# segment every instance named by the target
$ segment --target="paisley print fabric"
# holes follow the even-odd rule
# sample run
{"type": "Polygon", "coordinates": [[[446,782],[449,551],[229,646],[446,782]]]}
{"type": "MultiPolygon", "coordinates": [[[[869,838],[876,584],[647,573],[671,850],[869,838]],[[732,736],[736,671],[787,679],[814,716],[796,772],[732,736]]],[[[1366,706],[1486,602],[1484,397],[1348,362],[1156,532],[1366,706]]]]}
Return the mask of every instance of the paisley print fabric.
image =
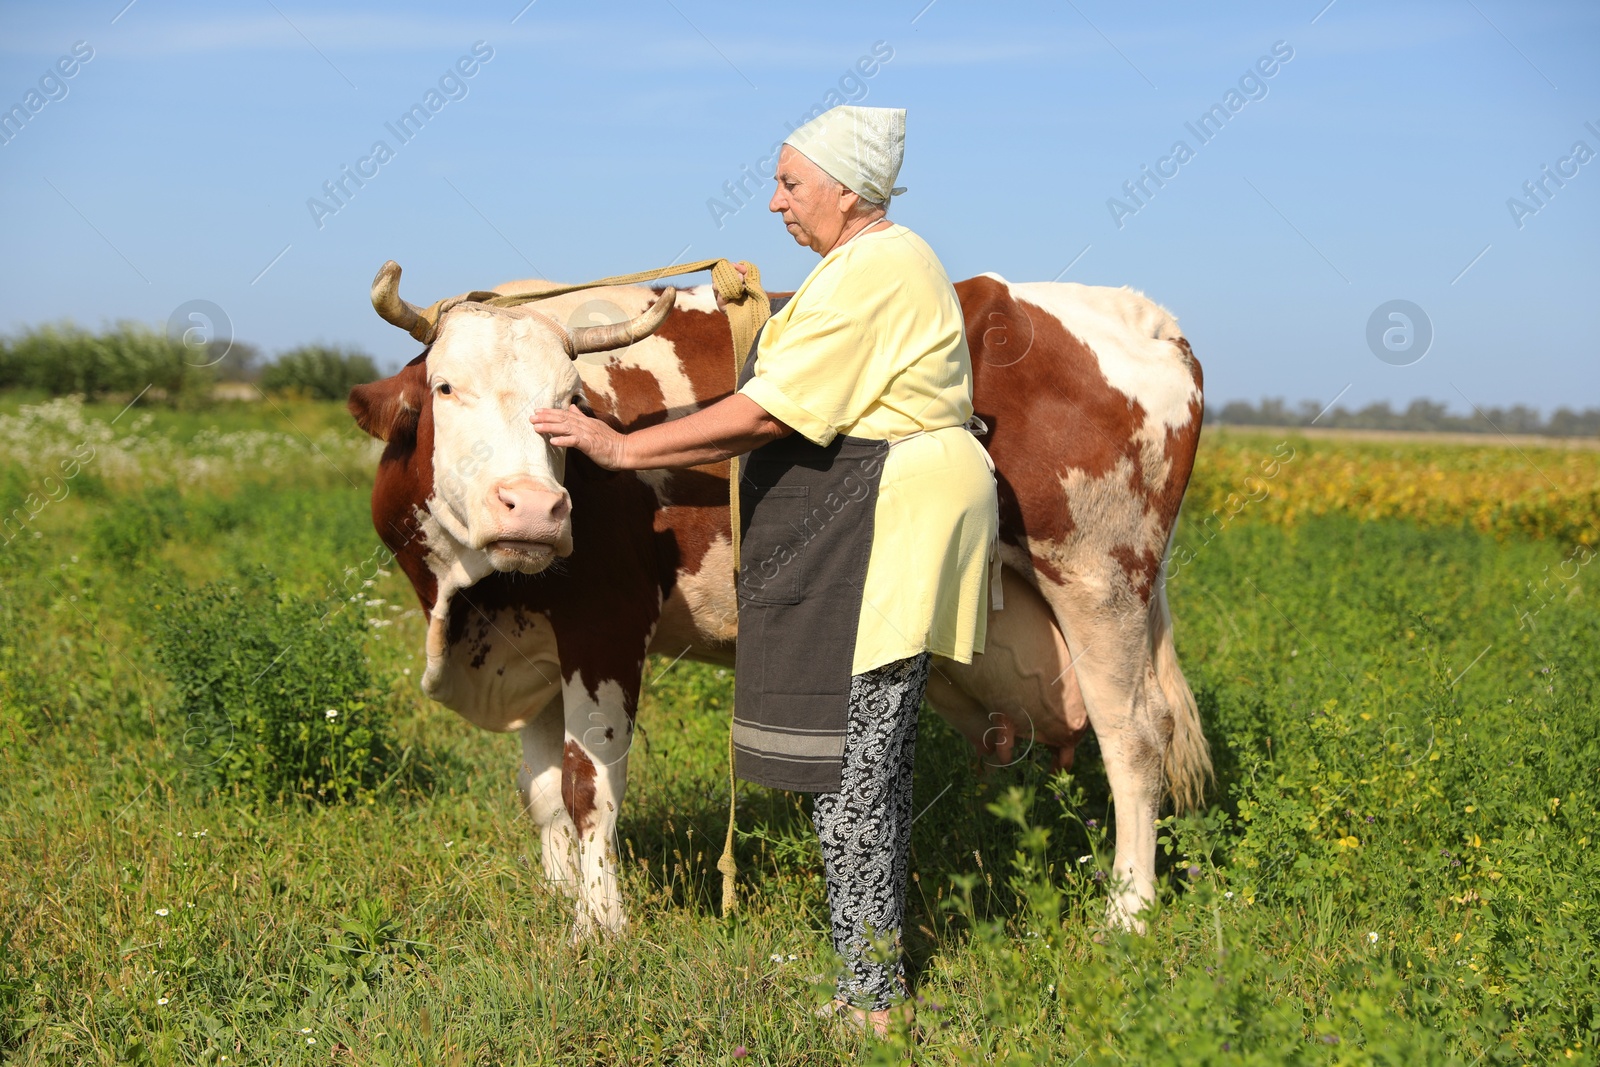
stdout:
{"type": "Polygon", "coordinates": [[[913,764],[918,712],[928,680],[931,656],[925,652],[852,677],[840,792],[815,794],[812,818],[822,846],[834,946],[846,967],[837,984],[838,997],[859,1007],[881,1011],[906,992],[901,943],[911,825],[913,764]],[[886,962],[874,943],[888,948],[890,960],[886,962]]]}

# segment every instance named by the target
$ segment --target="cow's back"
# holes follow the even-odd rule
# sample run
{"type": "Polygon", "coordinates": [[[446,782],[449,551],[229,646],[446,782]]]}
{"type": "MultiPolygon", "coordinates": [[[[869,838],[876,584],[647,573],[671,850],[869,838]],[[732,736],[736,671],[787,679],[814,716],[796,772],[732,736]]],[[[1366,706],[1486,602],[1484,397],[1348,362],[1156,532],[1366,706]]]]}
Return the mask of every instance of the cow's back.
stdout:
{"type": "Polygon", "coordinates": [[[976,412],[990,427],[987,445],[999,474],[1003,543],[1014,549],[1007,561],[1028,564],[1047,579],[1061,581],[1066,571],[1081,572],[1107,557],[1116,560],[1139,595],[1147,596],[1158,572],[1192,466],[1202,415],[1201,371],[1171,314],[1134,290],[1055,283],[1009,283],[993,274],[958,283],[972,352],[976,412]]]}

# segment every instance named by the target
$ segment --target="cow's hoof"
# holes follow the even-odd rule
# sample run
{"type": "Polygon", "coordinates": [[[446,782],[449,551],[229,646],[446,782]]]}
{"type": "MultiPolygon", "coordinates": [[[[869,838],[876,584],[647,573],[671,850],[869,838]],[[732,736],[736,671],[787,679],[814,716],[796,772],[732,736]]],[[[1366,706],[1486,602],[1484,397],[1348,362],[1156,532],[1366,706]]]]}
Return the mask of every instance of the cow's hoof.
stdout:
{"type": "Polygon", "coordinates": [[[1107,924],[1114,929],[1144,935],[1147,931],[1146,923],[1141,916],[1148,903],[1134,893],[1126,896],[1114,896],[1107,904],[1107,924]]]}
{"type": "Polygon", "coordinates": [[[619,911],[611,915],[597,916],[585,909],[580,909],[572,929],[572,943],[575,947],[601,938],[620,937],[625,933],[627,925],[626,916],[619,911]]]}

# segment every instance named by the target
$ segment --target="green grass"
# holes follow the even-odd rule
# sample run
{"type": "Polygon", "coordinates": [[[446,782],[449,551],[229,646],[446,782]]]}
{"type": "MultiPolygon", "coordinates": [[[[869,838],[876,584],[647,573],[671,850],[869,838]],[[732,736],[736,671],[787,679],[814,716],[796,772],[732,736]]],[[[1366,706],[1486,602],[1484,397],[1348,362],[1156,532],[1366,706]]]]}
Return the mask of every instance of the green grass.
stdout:
{"type": "MultiPolygon", "coordinates": [[[[801,797],[740,787],[741,911],[729,921],[718,914],[731,679],[711,666],[653,663],[620,831],[631,925],[623,939],[570,946],[567,902],[540,885],[537,841],[516,805],[516,740],[480,732],[419,696],[423,624],[403,576],[380,572],[359,588],[371,689],[416,768],[344,803],[262,803],[193,775],[156,639],[176,588],[272,570],[284,596],[316,598],[345,592],[377,546],[366,511],[371,449],[331,404],[288,411],[326,458],[270,409],[161,413],[88,465],[0,551],[0,1055],[15,1063],[732,1063],[813,1064],[899,1059],[904,1038],[864,1044],[812,1020],[830,972],[820,862],[801,797]]],[[[1209,813],[1164,824],[1160,907],[1143,939],[1106,932],[1101,871],[1109,864],[1108,794],[1093,742],[1080,749],[1077,776],[1053,778],[1034,760],[984,772],[943,722],[925,713],[918,759],[909,945],[919,997],[918,1063],[1596,1063],[1600,897],[1600,736],[1592,575],[1555,544],[1332,515],[1281,528],[1246,515],[1213,537],[1171,584],[1179,652],[1201,705],[1220,771],[1209,813]]],[[[87,426],[117,416],[115,405],[81,411],[81,423],[0,422],[0,511],[20,506],[87,426]]]]}

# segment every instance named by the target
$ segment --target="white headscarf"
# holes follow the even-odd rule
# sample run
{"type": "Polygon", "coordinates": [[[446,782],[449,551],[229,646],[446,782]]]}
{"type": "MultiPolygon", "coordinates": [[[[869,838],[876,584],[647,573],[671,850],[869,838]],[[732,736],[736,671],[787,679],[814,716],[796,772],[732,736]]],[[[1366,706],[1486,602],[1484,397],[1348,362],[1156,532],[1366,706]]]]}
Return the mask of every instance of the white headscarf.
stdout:
{"type": "Polygon", "coordinates": [[[844,105],[832,109],[795,130],[784,142],[803,154],[828,174],[862,197],[874,203],[884,203],[892,196],[904,193],[907,189],[893,185],[902,163],[904,150],[905,110],[844,105]]]}

